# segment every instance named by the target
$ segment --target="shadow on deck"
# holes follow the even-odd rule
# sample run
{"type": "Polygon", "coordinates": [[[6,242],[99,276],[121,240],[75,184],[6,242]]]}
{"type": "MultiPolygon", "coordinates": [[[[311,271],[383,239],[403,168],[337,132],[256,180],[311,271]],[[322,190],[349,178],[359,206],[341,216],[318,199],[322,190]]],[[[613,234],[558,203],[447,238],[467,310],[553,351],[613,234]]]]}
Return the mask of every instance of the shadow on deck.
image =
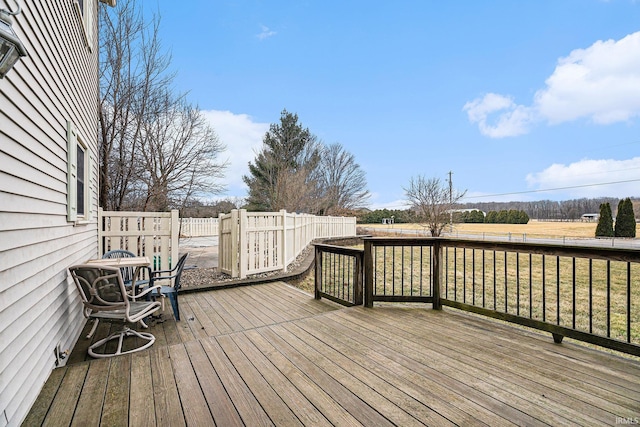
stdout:
{"type": "Polygon", "coordinates": [[[538,334],[451,310],[434,311],[422,306],[403,307],[343,308],[325,300],[316,301],[312,297],[281,282],[181,295],[181,323],[170,320],[150,327],[157,340],[150,350],[106,360],[85,360],[87,341],[81,337],[66,366],[53,371],[24,425],[215,425],[223,426],[242,425],[490,425],[610,425],[640,418],[640,362],[568,343],[555,345],[548,334],[538,334]]]}

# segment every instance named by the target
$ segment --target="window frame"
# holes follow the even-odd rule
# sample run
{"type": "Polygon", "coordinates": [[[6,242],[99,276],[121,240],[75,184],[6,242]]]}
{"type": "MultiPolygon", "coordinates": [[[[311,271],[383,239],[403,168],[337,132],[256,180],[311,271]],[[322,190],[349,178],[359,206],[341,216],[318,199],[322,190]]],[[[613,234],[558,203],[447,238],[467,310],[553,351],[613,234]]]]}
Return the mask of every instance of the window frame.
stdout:
{"type": "Polygon", "coordinates": [[[89,50],[93,51],[95,40],[95,36],[92,30],[94,25],[95,15],[97,12],[96,8],[92,7],[94,0],[73,0],[74,6],[80,20],[83,31],[85,43],[89,50]]]}
{"type": "Polygon", "coordinates": [[[92,196],[94,187],[91,172],[93,168],[93,157],[89,148],[72,122],[67,121],[67,162],[68,166],[67,183],[67,220],[76,224],[87,223],[92,219],[92,196]],[[80,168],[78,164],[78,150],[79,146],[84,153],[83,159],[84,163],[80,168]],[[78,194],[79,184],[82,183],[82,195],[78,194]],[[81,199],[84,202],[79,210],[78,203],[81,199]],[[79,171],[83,172],[80,178],[79,171]]]}

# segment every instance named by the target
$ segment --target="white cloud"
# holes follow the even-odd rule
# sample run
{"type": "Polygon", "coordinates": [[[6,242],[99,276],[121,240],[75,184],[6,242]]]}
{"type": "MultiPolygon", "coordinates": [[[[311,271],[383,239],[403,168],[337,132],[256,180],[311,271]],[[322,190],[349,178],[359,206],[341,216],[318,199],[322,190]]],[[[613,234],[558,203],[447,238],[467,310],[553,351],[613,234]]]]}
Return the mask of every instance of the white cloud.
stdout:
{"type": "Polygon", "coordinates": [[[593,160],[585,159],[568,165],[560,164],[554,164],[540,172],[528,174],[526,180],[529,186],[538,189],[551,189],[569,187],[574,187],[564,191],[572,198],[608,196],[615,197],[635,197],[640,196],[640,156],[626,160],[615,160],[609,159],[593,160]]]}
{"type": "Polygon", "coordinates": [[[277,34],[277,32],[271,30],[267,27],[263,25],[260,25],[261,29],[261,31],[256,37],[261,40],[271,37],[277,34]]]}
{"type": "Polygon", "coordinates": [[[516,104],[510,97],[491,93],[466,103],[463,109],[472,123],[477,123],[482,134],[495,138],[520,135],[527,132],[532,124],[539,122],[555,124],[582,119],[587,119],[597,124],[603,125],[631,120],[640,115],[640,31],[618,40],[598,41],[586,49],[576,49],[566,57],[559,59],[552,75],[545,80],[546,86],[535,93],[532,105],[528,107],[516,104]],[[490,113],[498,114],[493,125],[486,124],[490,113]]]}
{"type": "Polygon", "coordinates": [[[241,177],[248,174],[248,163],[254,159],[255,154],[262,144],[262,139],[269,127],[269,123],[260,123],[252,121],[251,117],[245,114],[237,114],[227,111],[208,110],[203,112],[221,140],[227,147],[226,151],[222,154],[221,159],[228,159],[229,165],[225,172],[225,179],[228,189],[227,193],[232,196],[244,196],[247,188],[241,177]]]}
{"type": "Polygon", "coordinates": [[[531,121],[529,109],[523,106],[516,105],[510,97],[506,97],[498,94],[488,93],[482,98],[475,99],[474,101],[467,102],[463,108],[467,112],[469,119],[472,123],[478,123],[481,133],[492,138],[498,138],[523,134],[528,132],[529,122],[531,121]],[[494,125],[488,124],[491,115],[500,112],[494,125]]]}

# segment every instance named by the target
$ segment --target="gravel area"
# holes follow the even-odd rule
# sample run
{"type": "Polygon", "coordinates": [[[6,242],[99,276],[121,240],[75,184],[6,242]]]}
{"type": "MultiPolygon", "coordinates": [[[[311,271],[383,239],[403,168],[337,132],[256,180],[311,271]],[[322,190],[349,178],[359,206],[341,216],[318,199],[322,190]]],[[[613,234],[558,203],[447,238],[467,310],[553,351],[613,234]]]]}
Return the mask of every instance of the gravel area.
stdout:
{"type": "MultiPolygon", "coordinates": [[[[181,280],[181,286],[185,288],[197,286],[213,286],[236,280],[227,274],[219,272],[217,268],[197,268],[184,271],[181,280]]],[[[306,259],[310,252],[314,250],[314,246],[310,245],[300,254],[296,258],[288,267],[288,271],[294,271],[298,269],[306,259]]],[[[282,274],[282,271],[274,271],[247,276],[247,279],[263,278],[274,277],[282,274]]]]}

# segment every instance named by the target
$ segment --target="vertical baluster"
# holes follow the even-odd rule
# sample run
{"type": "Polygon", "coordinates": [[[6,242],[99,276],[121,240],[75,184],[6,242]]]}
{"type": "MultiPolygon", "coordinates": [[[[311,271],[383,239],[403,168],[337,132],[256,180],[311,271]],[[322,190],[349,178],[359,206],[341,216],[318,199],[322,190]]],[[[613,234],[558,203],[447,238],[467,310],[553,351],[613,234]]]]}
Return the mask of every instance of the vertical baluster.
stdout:
{"type": "Polygon", "coordinates": [[[546,257],[543,253],[542,258],[542,320],[546,322],[546,288],[545,284],[546,280],[546,268],[545,263],[546,257]]]}
{"type": "Polygon", "coordinates": [[[520,269],[519,256],[519,252],[516,252],[516,315],[520,316],[520,269]]]}
{"type": "Polygon", "coordinates": [[[463,297],[463,302],[466,303],[466,255],[467,249],[463,248],[463,297]]]}
{"type": "Polygon", "coordinates": [[[493,310],[497,310],[497,298],[496,269],[496,252],[497,251],[493,250],[493,310]]]}
{"type": "Polygon", "coordinates": [[[611,298],[610,294],[611,288],[610,265],[610,260],[607,260],[607,275],[606,280],[607,284],[606,301],[606,317],[607,337],[610,337],[610,327],[611,321],[610,323],[611,313],[611,303],[610,305],[611,298]]]}
{"type": "Polygon", "coordinates": [[[631,311],[632,307],[631,302],[631,263],[627,261],[627,283],[626,281],[627,287],[627,299],[626,303],[627,307],[627,342],[631,344],[631,311]]]}
{"type": "Polygon", "coordinates": [[[533,316],[532,315],[533,299],[532,301],[533,296],[532,285],[532,255],[533,254],[529,253],[529,316],[530,320],[533,316]]]}
{"type": "Polygon", "coordinates": [[[589,333],[593,333],[593,323],[592,306],[593,298],[592,300],[593,292],[593,261],[590,257],[589,262],[589,299],[588,297],[589,303],[589,333]]]}
{"type": "Polygon", "coordinates": [[[507,264],[508,260],[507,251],[505,251],[504,254],[504,295],[505,313],[509,312],[508,311],[508,277],[507,264]]]}
{"type": "Polygon", "coordinates": [[[475,259],[476,261],[475,253],[475,249],[476,248],[472,249],[472,297],[472,304],[475,305],[475,278],[475,259]]]}
{"type": "Polygon", "coordinates": [[[572,259],[572,328],[575,329],[576,327],[576,259],[574,256],[572,259]]]}
{"type": "Polygon", "coordinates": [[[556,322],[558,326],[560,323],[560,257],[556,255],[556,280],[557,284],[556,289],[556,322]]]}

